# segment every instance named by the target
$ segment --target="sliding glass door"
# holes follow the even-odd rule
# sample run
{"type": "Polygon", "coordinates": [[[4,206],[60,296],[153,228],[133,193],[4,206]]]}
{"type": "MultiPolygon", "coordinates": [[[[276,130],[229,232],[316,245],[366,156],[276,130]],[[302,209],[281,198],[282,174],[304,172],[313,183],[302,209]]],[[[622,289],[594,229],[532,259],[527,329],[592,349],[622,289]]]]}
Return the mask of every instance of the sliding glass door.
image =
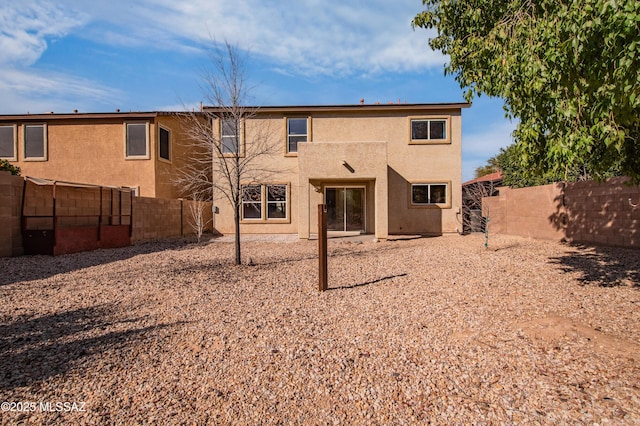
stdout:
{"type": "Polygon", "coordinates": [[[328,187],[325,191],[325,200],[327,207],[327,222],[329,231],[342,231],[365,232],[365,192],[363,187],[328,187]]]}

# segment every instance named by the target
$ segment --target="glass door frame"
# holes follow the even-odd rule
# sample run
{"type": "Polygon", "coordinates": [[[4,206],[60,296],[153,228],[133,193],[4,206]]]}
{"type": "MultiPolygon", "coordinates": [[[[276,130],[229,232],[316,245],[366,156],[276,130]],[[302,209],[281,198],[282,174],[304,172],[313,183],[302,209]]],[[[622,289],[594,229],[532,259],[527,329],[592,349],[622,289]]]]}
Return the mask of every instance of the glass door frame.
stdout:
{"type": "Polygon", "coordinates": [[[342,230],[338,231],[328,231],[331,232],[358,232],[362,234],[366,233],[367,226],[366,225],[366,215],[367,208],[366,199],[367,189],[366,185],[345,185],[333,184],[324,186],[323,196],[325,205],[327,201],[327,190],[331,189],[340,190],[354,189],[362,189],[362,195],[362,229],[357,231],[346,231],[347,210],[346,206],[347,198],[345,195],[344,199],[343,214],[344,216],[342,230]]]}

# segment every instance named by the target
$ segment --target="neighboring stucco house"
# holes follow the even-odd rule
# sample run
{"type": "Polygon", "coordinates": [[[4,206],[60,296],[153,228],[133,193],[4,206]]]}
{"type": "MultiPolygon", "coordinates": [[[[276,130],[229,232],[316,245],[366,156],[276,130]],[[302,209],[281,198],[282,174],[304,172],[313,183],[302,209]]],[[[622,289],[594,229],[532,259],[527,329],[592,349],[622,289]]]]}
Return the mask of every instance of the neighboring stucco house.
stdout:
{"type": "Polygon", "coordinates": [[[172,112],[116,112],[112,113],[33,114],[0,116],[0,157],[20,167],[23,175],[59,181],[74,182],[108,186],[119,186],[133,188],[136,195],[160,198],[177,198],[178,193],[171,182],[172,171],[179,165],[181,145],[175,142],[182,137],[180,122],[172,112]]]}
{"type": "MultiPolygon", "coordinates": [[[[374,234],[383,240],[391,234],[414,234],[437,235],[456,232],[459,226],[462,202],[461,183],[461,110],[471,105],[466,103],[445,104],[394,104],[319,106],[262,106],[255,117],[243,123],[241,142],[249,145],[257,129],[269,127],[274,142],[282,147],[280,153],[259,159],[275,171],[267,181],[252,185],[251,196],[243,200],[241,233],[296,233],[301,238],[308,238],[317,231],[317,204],[327,204],[329,231],[374,234]]],[[[141,196],[174,198],[180,195],[170,181],[185,159],[183,142],[186,137],[181,122],[174,113],[151,112],[146,113],[78,114],[55,114],[0,116],[0,158],[6,158],[22,168],[24,175],[67,181],[136,188],[141,196]]],[[[233,233],[233,210],[228,203],[218,200],[215,228],[222,233],[233,233]]],[[[225,129],[216,119],[211,128],[223,141],[225,129]]],[[[216,108],[208,107],[206,111],[215,112],[216,108]]]]}

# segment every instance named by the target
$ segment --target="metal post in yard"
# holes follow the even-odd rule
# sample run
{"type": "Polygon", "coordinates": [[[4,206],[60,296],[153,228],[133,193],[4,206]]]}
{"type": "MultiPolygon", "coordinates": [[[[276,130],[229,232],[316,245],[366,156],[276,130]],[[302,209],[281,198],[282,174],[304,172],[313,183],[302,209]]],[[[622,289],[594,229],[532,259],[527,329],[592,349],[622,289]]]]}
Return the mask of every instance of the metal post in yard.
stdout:
{"type": "Polygon", "coordinates": [[[318,227],[319,261],[319,291],[324,292],[328,287],[327,258],[327,212],[326,205],[322,204],[318,204],[318,227]]]}

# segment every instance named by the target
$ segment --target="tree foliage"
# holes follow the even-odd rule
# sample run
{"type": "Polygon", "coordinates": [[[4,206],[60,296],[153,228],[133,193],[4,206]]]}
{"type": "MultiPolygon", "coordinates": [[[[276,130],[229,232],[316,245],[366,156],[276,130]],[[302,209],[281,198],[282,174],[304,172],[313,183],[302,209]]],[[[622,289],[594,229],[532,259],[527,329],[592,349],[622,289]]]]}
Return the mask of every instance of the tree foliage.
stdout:
{"type": "Polygon", "coordinates": [[[430,46],[451,57],[444,73],[454,74],[461,87],[466,88],[465,97],[469,100],[482,94],[504,98],[506,115],[520,119],[514,135],[520,160],[528,175],[561,174],[568,169],[587,167],[594,178],[601,178],[614,169],[636,181],[640,180],[640,3],[636,0],[422,0],[426,9],[414,18],[413,26],[437,29],[437,36],[429,40],[430,46]]]}
{"type": "Polygon", "coordinates": [[[21,173],[21,169],[17,166],[12,165],[8,160],[0,159],[0,171],[6,171],[12,174],[13,175],[19,176],[21,173]]]}
{"type": "Polygon", "coordinates": [[[476,179],[477,178],[498,172],[500,170],[497,161],[497,157],[491,157],[487,162],[487,164],[480,166],[476,168],[474,174],[476,179]]]}

